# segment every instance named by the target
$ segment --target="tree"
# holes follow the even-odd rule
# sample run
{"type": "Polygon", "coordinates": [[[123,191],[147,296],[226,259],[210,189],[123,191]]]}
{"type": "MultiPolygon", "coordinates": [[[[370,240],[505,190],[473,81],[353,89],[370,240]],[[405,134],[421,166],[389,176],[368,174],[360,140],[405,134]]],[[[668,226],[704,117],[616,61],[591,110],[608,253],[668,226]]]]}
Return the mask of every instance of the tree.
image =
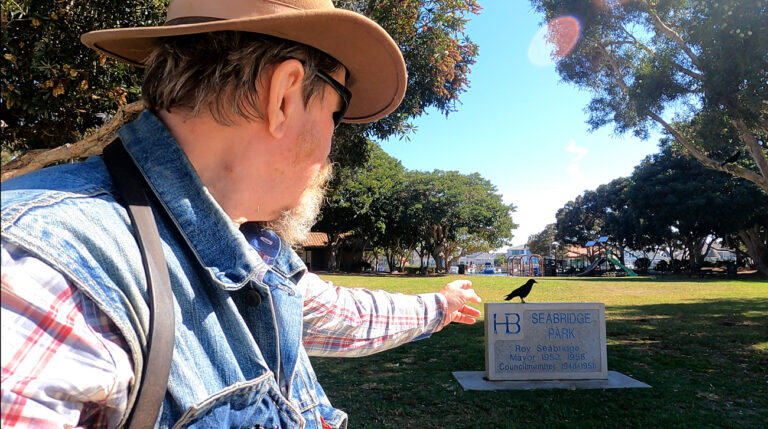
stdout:
{"type": "Polygon", "coordinates": [[[602,236],[610,236],[610,241],[616,248],[614,254],[624,263],[624,249],[635,245],[636,220],[625,195],[626,188],[629,184],[629,178],[619,178],[600,186],[595,191],[587,190],[583,194],[559,209],[556,216],[557,221],[553,228],[556,234],[553,238],[572,245],[582,245],[589,240],[596,240],[602,236]]]}
{"type": "Polygon", "coordinates": [[[423,175],[412,187],[421,194],[417,197],[421,202],[423,216],[420,230],[425,232],[423,245],[430,250],[438,271],[443,271],[461,256],[480,251],[485,251],[505,245],[512,237],[512,230],[517,226],[512,222],[511,214],[515,209],[513,205],[505,205],[493,184],[476,173],[463,175],[457,172],[436,170],[431,173],[423,175]]]}
{"type": "Polygon", "coordinates": [[[507,256],[504,254],[499,254],[495,257],[494,262],[494,266],[498,267],[501,266],[505,266],[508,262],[507,256]]]}
{"type": "MultiPolygon", "coordinates": [[[[659,153],[648,157],[638,166],[630,177],[617,179],[586,192],[557,211],[557,222],[554,226],[555,238],[563,243],[579,245],[602,236],[611,236],[611,243],[617,246],[616,255],[622,256],[625,248],[644,251],[666,248],[670,255],[681,254],[689,261],[689,269],[701,265],[704,255],[717,238],[728,238],[736,246],[742,245],[760,270],[768,273],[765,268],[768,257],[768,199],[758,187],[748,181],[706,168],[688,156],[677,145],[662,141],[663,146],[659,153]]],[[[542,233],[531,236],[528,246],[542,252],[549,230],[545,229],[542,233]]]]}
{"type": "Polygon", "coordinates": [[[405,170],[400,162],[387,154],[376,144],[370,142],[369,159],[365,165],[358,167],[342,167],[332,182],[318,222],[313,229],[328,233],[332,244],[339,243],[341,236],[350,234],[386,256],[391,270],[402,269],[401,261],[418,248],[422,256],[430,253],[436,261],[438,270],[442,270],[460,256],[470,253],[489,250],[505,244],[512,236],[513,223],[510,214],[514,207],[505,205],[493,185],[478,174],[463,175],[456,172],[433,171],[429,173],[405,170]]]}
{"type": "Polygon", "coordinates": [[[764,212],[760,214],[756,214],[756,218],[753,225],[740,230],[734,234],[726,235],[725,240],[726,245],[734,249],[737,255],[737,260],[743,260],[744,255],[750,257],[757,269],[768,276],[768,213],[764,212]]]}
{"type": "MultiPolygon", "coordinates": [[[[20,156],[4,166],[3,180],[48,164],[97,153],[112,137],[114,130],[124,121],[133,118],[132,114],[119,118],[104,135],[84,145],[73,144],[65,150],[53,152],[33,152],[39,149],[61,148],[91,133],[122,106],[138,99],[141,79],[140,70],[97,55],[78,41],[81,33],[100,28],[155,25],[162,23],[165,0],[116,2],[109,0],[85,1],[81,0],[41,2],[2,0],[2,17],[3,55],[0,61],[3,84],[0,90],[1,118],[4,136],[2,147],[4,161],[14,155],[20,156]]],[[[343,124],[336,132],[331,157],[341,165],[360,165],[367,160],[368,139],[407,135],[413,129],[409,122],[431,106],[446,115],[453,111],[459,95],[468,88],[470,68],[477,54],[477,46],[466,36],[465,25],[471,15],[481,11],[475,0],[430,1],[420,0],[405,2],[393,0],[336,0],[336,6],[360,12],[374,19],[390,33],[401,48],[407,65],[409,80],[408,90],[400,107],[386,118],[371,124],[361,125],[343,124]]],[[[140,111],[140,104],[131,104],[130,114],[140,111]]]]}
{"type": "MultiPolygon", "coordinates": [[[[768,95],[768,2],[761,0],[638,0],[629,2],[612,0],[532,0],[532,5],[549,20],[566,15],[575,16],[581,24],[581,38],[571,53],[560,59],[556,68],[563,80],[592,91],[594,95],[589,107],[589,123],[594,129],[613,123],[617,134],[632,131],[639,136],[647,138],[651,124],[656,123],[693,157],[707,167],[748,180],[768,193],[768,107],[765,103],[768,95]]],[[[552,20],[551,41],[561,43],[566,33],[552,20]]]]}
{"type": "Polygon", "coordinates": [[[403,271],[405,262],[422,240],[419,234],[420,228],[421,208],[416,199],[419,195],[413,192],[410,183],[414,175],[411,171],[399,176],[399,180],[378,202],[378,209],[380,229],[364,232],[371,237],[371,241],[374,246],[382,250],[386,257],[391,270],[403,271]]]}
{"type": "Polygon", "coordinates": [[[629,178],[617,178],[605,185],[601,185],[595,190],[594,203],[590,209],[601,214],[602,220],[601,236],[607,236],[611,239],[607,243],[614,247],[614,255],[624,264],[624,250],[635,246],[636,216],[630,206],[625,192],[630,184],[629,178]]]}
{"type": "Polygon", "coordinates": [[[629,203],[635,211],[643,230],[657,242],[675,240],[682,244],[691,270],[702,265],[703,259],[715,238],[753,228],[764,216],[768,201],[763,193],[753,184],[726,174],[706,169],[690,157],[675,151],[673,147],[667,146],[658,154],[648,157],[632,173],[632,183],[627,191],[629,203]]]}
{"type": "Polygon", "coordinates": [[[547,224],[544,229],[538,233],[533,234],[528,237],[527,245],[531,252],[531,253],[536,254],[549,256],[552,250],[552,243],[556,241],[555,238],[557,232],[555,223],[547,224]]]}
{"type": "Polygon", "coordinates": [[[110,0],[86,1],[22,1],[2,0],[2,57],[0,61],[0,72],[3,84],[0,90],[1,118],[4,136],[1,148],[5,154],[34,149],[50,149],[62,144],[76,141],[102,124],[107,117],[129,101],[137,100],[141,78],[134,68],[97,54],[84,46],[79,39],[81,34],[97,28],[162,24],[164,1],[137,1],[121,2],[110,0]]]}
{"type": "MultiPolygon", "coordinates": [[[[583,195],[577,197],[572,201],[567,202],[564,206],[556,212],[556,222],[554,227],[555,233],[554,239],[563,245],[584,246],[588,241],[595,240],[602,235],[604,220],[601,212],[593,209],[595,196],[595,191],[586,191],[583,195]]],[[[587,251],[590,258],[593,256],[594,247],[588,247],[587,251]]]]}
{"type": "Polygon", "coordinates": [[[368,141],[365,151],[369,155],[364,165],[347,165],[338,167],[329,186],[318,221],[312,229],[328,233],[331,252],[331,269],[337,269],[337,251],[342,242],[342,237],[351,235],[361,240],[363,245],[377,245],[386,231],[387,221],[392,219],[391,212],[398,209],[391,204],[397,191],[403,187],[405,170],[400,161],[388,155],[375,143],[368,141]]]}

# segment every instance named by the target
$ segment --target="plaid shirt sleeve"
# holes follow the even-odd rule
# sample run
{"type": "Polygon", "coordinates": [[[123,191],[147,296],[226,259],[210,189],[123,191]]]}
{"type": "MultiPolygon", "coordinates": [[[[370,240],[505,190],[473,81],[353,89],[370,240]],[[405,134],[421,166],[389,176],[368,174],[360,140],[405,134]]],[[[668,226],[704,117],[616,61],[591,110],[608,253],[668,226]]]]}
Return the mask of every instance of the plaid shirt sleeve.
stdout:
{"type": "Polygon", "coordinates": [[[84,296],[59,273],[46,264],[8,243],[2,242],[2,273],[1,304],[2,330],[0,356],[2,375],[0,388],[2,428],[23,427],[45,428],[68,427],[115,428],[125,412],[129,388],[133,380],[132,362],[125,343],[117,328],[96,306],[92,301],[84,296]]]}
{"type": "Polygon", "coordinates": [[[304,292],[303,327],[303,343],[309,355],[316,356],[356,357],[376,353],[412,341],[428,337],[442,328],[446,314],[446,304],[445,297],[438,293],[415,295],[394,294],[383,291],[372,291],[364,289],[353,289],[335,286],[330,282],[325,282],[315,274],[307,273],[302,279],[299,285],[304,292]]]}

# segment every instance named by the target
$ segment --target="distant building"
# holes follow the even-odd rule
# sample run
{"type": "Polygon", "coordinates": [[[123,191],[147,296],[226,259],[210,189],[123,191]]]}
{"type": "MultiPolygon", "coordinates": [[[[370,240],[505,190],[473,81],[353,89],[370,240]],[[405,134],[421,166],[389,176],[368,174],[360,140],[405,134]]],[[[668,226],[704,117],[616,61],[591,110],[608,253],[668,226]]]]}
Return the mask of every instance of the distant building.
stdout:
{"type": "Polygon", "coordinates": [[[469,255],[463,256],[458,259],[458,264],[481,266],[487,265],[485,264],[490,262],[490,265],[494,265],[494,261],[499,254],[495,253],[475,253],[469,255]]]}
{"type": "MultiPolygon", "coordinates": [[[[308,268],[312,271],[323,271],[330,270],[332,265],[331,260],[331,251],[328,234],[321,232],[310,232],[307,237],[297,249],[297,253],[308,268]]],[[[346,272],[358,271],[362,269],[361,261],[363,261],[363,247],[355,245],[354,237],[350,237],[342,235],[344,239],[338,249],[337,259],[338,263],[337,269],[346,272]]]]}
{"type": "Polygon", "coordinates": [[[310,232],[308,236],[303,242],[301,247],[297,252],[305,264],[310,270],[317,271],[324,271],[330,269],[330,250],[328,246],[328,234],[320,232],[310,232]]]}
{"type": "Polygon", "coordinates": [[[509,257],[519,255],[531,254],[531,252],[528,248],[527,244],[523,244],[523,245],[514,246],[509,248],[506,253],[506,256],[509,257]]]}
{"type": "Polygon", "coordinates": [[[736,254],[730,249],[720,248],[716,248],[713,246],[709,251],[705,257],[705,261],[713,263],[724,262],[736,262],[737,258],[736,254]]]}

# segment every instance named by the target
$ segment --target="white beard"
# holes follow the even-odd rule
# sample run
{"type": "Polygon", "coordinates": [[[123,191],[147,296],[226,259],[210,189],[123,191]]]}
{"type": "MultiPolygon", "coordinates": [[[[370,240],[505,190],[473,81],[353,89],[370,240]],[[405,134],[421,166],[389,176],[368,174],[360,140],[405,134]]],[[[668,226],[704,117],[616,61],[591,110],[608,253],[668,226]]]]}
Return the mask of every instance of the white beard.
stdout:
{"type": "Polygon", "coordinates": [[[264,227],[273,231],[287,244],[293,246],[299,245],[307,238],[312,226],[314,225],[321,208],[327,183],[332,176],[332,165],[327,159],[324,165],[323,165],[307,188],[302,194],[296,207],[283,211],[277,219],[263,223],[264,227]]]}

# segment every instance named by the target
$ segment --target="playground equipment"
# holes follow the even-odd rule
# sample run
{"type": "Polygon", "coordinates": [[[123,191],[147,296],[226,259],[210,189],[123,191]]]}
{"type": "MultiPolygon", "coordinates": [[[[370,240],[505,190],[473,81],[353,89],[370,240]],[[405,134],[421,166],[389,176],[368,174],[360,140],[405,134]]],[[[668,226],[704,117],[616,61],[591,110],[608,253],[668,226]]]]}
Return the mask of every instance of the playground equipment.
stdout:
{"type": "Polygon", "coordinates": [[[612,254],[611,250],[607,250],[606,253],[606,257],[607,261],[624,270],[629,276],[634,277],[638,276],[635,272],[622,264],[616,259],[612,258],[611,255],[612,254]]]}
{"type": "Polygon", "coordinates": [[[602,264],[606,262],[606,259],[602,257],[598,257],[595,261],[588,266],[586,268],[583,272],[576,274],[576,276],[585,276],[590,274],[591,273],[598,267],[602,264]]]}
{"type": "Polygon", "coordinates": [[[528,254],[524,255],[515,255],[508,258],[508,268],[507,273],[509,276],[522,277],[543,277],[544,270],[543,263],[543,258],[537,254],[528,254]]]}
{"type": "Polygon", "coordinates": [[[612,251],[607,247],[609,247],[608,243],[609,237],[604,236],[595,241],[588,241],[584,246],[588,248],[594,246],[598,246],[598,258],[593,262],[582,272],[575,275],[580,276],[588,275],[605,263],[610,263],[617,267],[618,267],[625,271],[630,277],[637,277],[636,273],[622,264],[616,259],[612,257],[612,251]]]}

